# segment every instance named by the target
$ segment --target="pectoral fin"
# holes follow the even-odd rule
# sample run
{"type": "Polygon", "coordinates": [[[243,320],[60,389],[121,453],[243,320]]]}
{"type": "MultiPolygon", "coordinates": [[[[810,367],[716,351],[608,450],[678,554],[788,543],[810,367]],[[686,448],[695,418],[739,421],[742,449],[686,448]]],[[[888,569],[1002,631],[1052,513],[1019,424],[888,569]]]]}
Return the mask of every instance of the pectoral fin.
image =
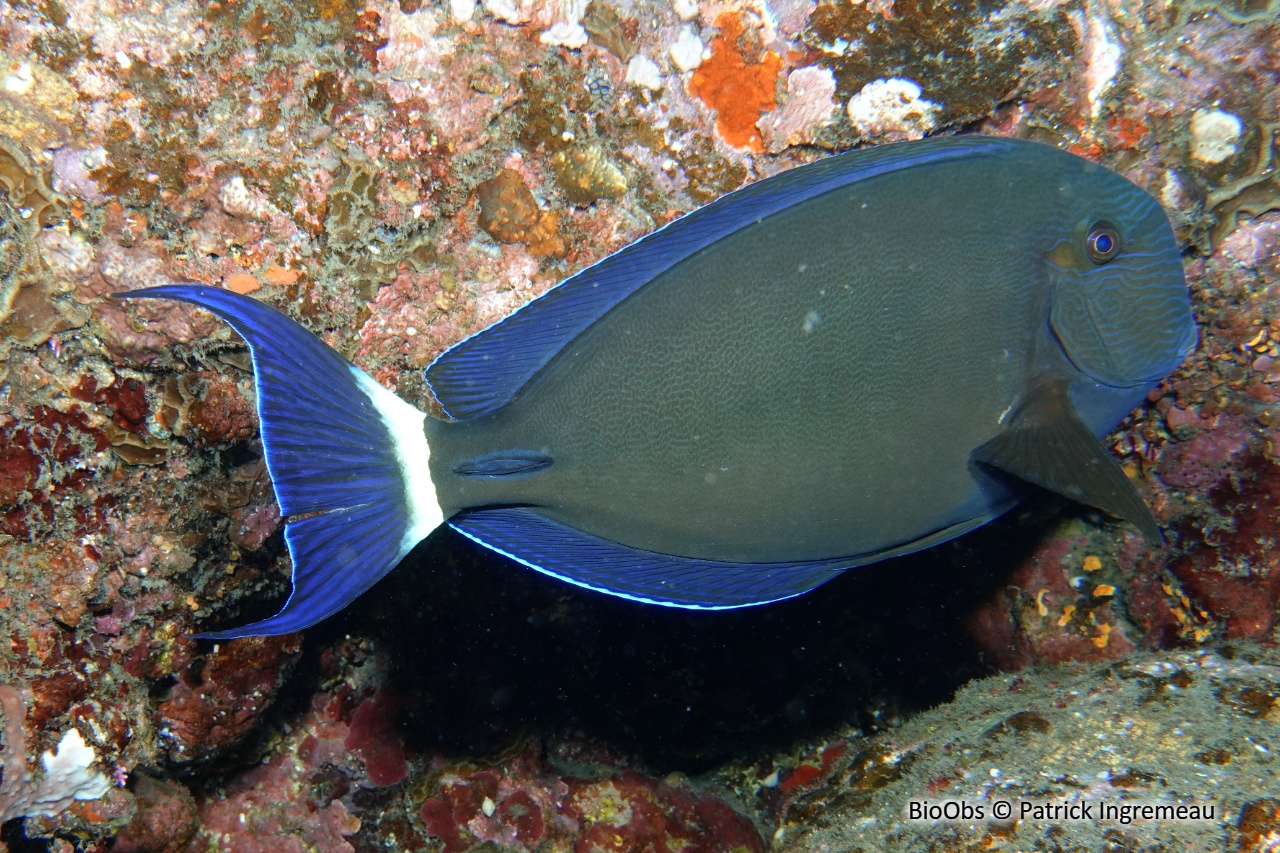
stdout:
{"type": "Polygon", "coordinates": [[[1049,381],[1040,385],[1014,411],[1000,434],[973,451],[973,459],[1081,503],[1095,507],[1132,524],[1153,544],[1161,543],[1162,538],[1155,518],[1119,464],[1076,414],[1067,396],[1065,382],[1049,381]]]}

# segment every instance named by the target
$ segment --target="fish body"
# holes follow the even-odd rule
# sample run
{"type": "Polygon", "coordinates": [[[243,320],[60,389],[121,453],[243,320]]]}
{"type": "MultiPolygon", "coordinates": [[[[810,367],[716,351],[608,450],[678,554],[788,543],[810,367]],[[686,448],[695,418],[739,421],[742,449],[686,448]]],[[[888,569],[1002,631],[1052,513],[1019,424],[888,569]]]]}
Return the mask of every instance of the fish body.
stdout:
{"type": "Polygon", "coordinates": [[[295,630],[334,612],[372,584],[440,522],[526,565],[592,589],[652,603],[699,608],[741,607],[796,595],[851,567],[930,546],[988,522],[1039,485],[1110,511],[1159,536],[1150,513],[1099,440],[1181,361],[1196,339],[1178,248],[1163,210],[1146,192],[1106,169],[1046,145],[967,136],[841,154],[758,182],[680,219],[578,274],[495,326],[445,352],[426,373],[450,421],[424,417],[271,308],[217,289],[183,285],[125,294],[186,299],[224,316],[248,340],[254,354],[265,453],[285,516],[302,516],[285,528],[295,567],[293,598],[276,617],[211,637],[295,630]]]}

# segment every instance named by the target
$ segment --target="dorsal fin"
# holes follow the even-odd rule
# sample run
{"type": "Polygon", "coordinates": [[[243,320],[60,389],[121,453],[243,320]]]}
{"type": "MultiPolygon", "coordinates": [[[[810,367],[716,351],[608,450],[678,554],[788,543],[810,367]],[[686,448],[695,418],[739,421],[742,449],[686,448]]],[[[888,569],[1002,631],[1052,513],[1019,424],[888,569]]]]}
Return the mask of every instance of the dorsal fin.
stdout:
{"type": "Polygon", "coordinates": [[[427,369],[425,378],[447,415],[462,420],[489,413],[507,404],[560,350],[643,285],[699,251],[747,225],[822,194],[864,180],[923,165],[997,154],[1008,147],[1007,139],[976,137],[952,138],[858,150],[820,160],[739,189],[672,222],[571,277],[497,323],[443,352],[427,369]]]}

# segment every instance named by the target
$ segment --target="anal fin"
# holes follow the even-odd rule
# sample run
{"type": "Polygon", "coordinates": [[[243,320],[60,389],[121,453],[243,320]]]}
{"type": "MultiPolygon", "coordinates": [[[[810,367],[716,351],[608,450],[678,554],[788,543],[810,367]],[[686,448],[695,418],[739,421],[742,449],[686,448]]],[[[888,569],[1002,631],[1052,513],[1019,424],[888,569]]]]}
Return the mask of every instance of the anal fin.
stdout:
{"type": "Polygon", "coordinates": [[[1162,541],[1156,519],[1117,461],[1076,414],[1071,405],[1064,381],[1054,380],[1042,383],[1016,408],[1002,432],[973,451],[974,460],[1081,503],[1095,507],[1132,524],[1154,545],[1162,541]]]}
{"type": "Polygon", "coordinates": [[[635,549],[578,531],[523,506],[467,511],[449,520],[450,526],[480,544],[544,574],[584,588],[640,602],[687,609],[716,610],[740,608],[782,600],[805,593],[861,561],[854,557],[800,562],[751,564],[684,558],[635,549]]]}

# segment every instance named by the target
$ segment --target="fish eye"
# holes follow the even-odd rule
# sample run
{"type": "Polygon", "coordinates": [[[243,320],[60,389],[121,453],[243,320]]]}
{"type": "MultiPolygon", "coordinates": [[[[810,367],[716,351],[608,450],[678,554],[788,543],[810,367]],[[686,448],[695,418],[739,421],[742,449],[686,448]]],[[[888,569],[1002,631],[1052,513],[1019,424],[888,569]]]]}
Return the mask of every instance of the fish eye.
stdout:
{"type": "Polygon", "coordinates": [[[1117,230],[1107,222],[1098,222],[1091,227],[1086,238],[1086,254],[1093,263],[1100,265],[1107,263],[1117,255],[1120,249],[1120,238],[1117,230]]]}

